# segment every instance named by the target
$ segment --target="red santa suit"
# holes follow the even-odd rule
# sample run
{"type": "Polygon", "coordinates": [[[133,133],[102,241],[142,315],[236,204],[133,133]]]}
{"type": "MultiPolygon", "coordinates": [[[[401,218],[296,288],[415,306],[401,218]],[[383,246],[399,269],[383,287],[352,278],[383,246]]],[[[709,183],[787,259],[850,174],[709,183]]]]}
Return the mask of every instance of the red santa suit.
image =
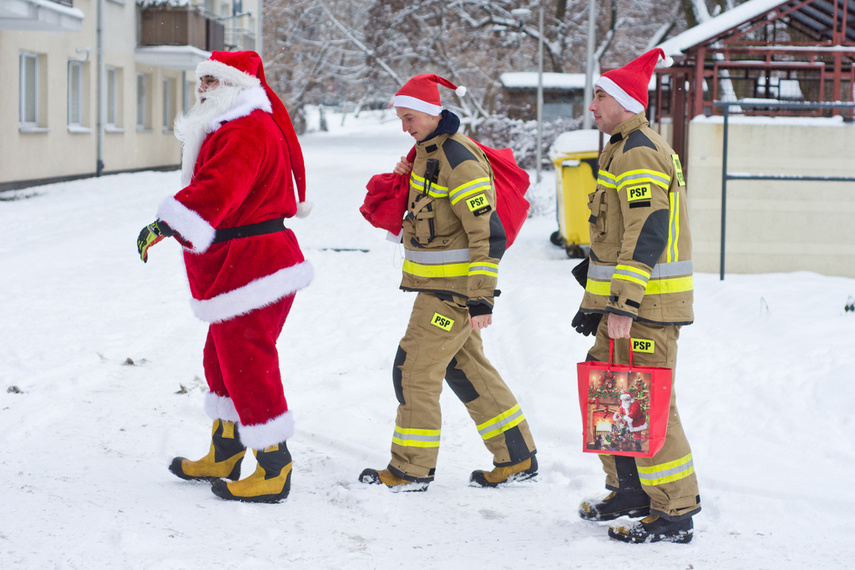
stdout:
{"type": "Polygon", "coordinates": [[[640,432],[648,428],[644,413],[639,403],[628,394],[625,393],[621,395],[621,408],[615,414],[615,420],[621,419],[625,422],[628,431],[631,432],[635,439],[641,438],[640,432]]]}
{"type": "Polygon", "coordinates": [[[283,393],[276,343],[297,291],[307,286],[312,278],[312,267],[304,258],[293,231],[287,229],[221,241],[223,230],[289,218],[306,210],[304,165],[298,141],[284,106],[266,84],[260,58],[253,52],[213,52],[212,58],[198,65],[197,76],[213,76],[223,83],[242,87],[231,109],[204,128],[208,133],[198,150],[185,143],[182,176],[185,187],[174,196],[161,202],[157,216],[173,229],[184,248],[184,259],[195,316],[210,324],[203,359],[209,390],[206,400],[206,410],[211,418],[239,422],[240,440],[248,447],[259,450],[286,440],[293,435],[294,424],[283,393]]]}

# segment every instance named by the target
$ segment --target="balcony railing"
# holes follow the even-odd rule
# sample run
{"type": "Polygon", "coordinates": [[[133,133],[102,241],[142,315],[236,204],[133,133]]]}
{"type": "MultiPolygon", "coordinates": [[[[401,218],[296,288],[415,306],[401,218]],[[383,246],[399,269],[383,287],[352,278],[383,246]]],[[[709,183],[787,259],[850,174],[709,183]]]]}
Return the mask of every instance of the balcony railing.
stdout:
{"type": "Polygon", "coordinates": [[[139,46],[160,46],[164,45],[181,46],[192,46],[206,51],[223,50],[225,45],[223,24],[217,20],[209,18],[199,9],[192,7],[176,7],[161,5],[140,8],[140,25],[139,46]]]}

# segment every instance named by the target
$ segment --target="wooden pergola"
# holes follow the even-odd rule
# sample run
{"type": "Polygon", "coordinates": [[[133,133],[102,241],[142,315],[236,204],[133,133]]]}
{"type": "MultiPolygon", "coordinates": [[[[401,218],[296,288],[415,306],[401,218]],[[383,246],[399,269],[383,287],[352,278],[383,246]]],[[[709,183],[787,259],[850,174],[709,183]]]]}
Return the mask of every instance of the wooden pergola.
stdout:
{"type": "Polygon", "coordinates": [[[751,0],[659,45],[674,62],[671,66],[656,69],[656,98],[651,101],[654,108],[650,110],[654,122],[670,118],[673,125],[673,146],[682,156],[686,157],[689,123],[695,116],[721,114],[721,109],[713,105],[713,101],[769,101],[769,105],[746,107],[741,113],[772,116],[789,115],[844,115],[846,120],[852,120],[853,109],[805,109],[776,107],[775,102],[852,102],[855,81],[855,0],[751,0]]]}

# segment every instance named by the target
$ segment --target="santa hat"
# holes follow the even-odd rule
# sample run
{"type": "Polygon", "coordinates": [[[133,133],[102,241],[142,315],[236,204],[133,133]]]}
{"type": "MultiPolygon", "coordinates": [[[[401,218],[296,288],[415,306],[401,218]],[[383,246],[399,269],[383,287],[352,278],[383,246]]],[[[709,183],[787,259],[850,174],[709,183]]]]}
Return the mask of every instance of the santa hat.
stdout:
{"type": "Polygon", "coordinates": [[[273,118],[283,134],[289,151],[291,168],[297,189],[298,205],[297,217],[306,217],[311,210],[312,204],[306,202],[306,185],[304,159],[298,139],[289,115],[284,105],[266,82],[261,57],[255,51],[241,51],[235,52],[213,51],[210,58],[198,64],[195,75],[200,79],[205,76],[211,76],[224,83],[247,89],[262,87],[271,103],[273,118]]]}
{"type": "Polygon", "coordinates": [[[404,84],[394,97],[394,106],[412,109],[436,116],[440,114],[442,110],[438,84],[453,90],[457,95],[462,96],[466,94],[466,87],[455,85],[448,80],[434,74],[421,74],[412,78],[404,84]]]}
{"type": "Polygon", "coordinates": [[[659,48],[654,48],[619,69],[607,71],[595,82],[594,86],[598,87],[616,99],[621,106],[628,111],[635,113],[640,113],[646,109],[648,102],[648,88],[653,72],[660,57],[669,62],[663,50],[659,48]]]}
{"type": "Polygon", "coordinates": [[[631,394],[628,393],[628,392],[624,392],[620,395],[620,399],[623,400],[631,400],[632,398],[631,394]]]}

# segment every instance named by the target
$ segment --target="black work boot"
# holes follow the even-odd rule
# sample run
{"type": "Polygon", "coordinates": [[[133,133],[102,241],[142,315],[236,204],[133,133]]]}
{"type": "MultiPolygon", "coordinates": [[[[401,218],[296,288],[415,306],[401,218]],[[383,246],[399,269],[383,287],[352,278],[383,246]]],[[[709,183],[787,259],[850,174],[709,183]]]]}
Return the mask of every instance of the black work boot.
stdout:
{"type": "Polygon", "coordinates": [[[213,480],[221,478],[236,480],[240,478],[240,465],[246,449],[239,439],[235,422],[220,420],[215,420],[212,429],[212,442],[208,454],[199,460],[192,461],[182,457],[175,457],[170,465],[169,470],[179,477],[186,480],[213,480]]]}
{"type": "Polygon", "coordinates": [[[257,461],[257,467],[254,473],[246,478],[235,482],[229,482],[219,479],[214,481],[212,485],[212,492],[223,499],[250,502],[276,503],[286,498],[290,491],[292,467],[292,459],[285,442],[260,450],[254,450],[257,461]]]}
{"type": "Polygon", "coordinates": [[[611,492],[604,500],[596,502],[592,500],[582,502],[579,507],[579,516],[583,519],[593,521],[608,521],[624,516],[634,518],[647,516],[650,511],[650,497],[640,490],[634,491],[611,492]]]}
{"type": "Polygon", "coordinates": [[[668,520],[655,515],[651,515],[627,526],[617,526],[609,529],[609,536],[617,540],[630,543],[636,543],[657,542],[661,541],[679,543],[689,543],[693,537],[693,522],[691,517],[680,520],[668,520]]]}

